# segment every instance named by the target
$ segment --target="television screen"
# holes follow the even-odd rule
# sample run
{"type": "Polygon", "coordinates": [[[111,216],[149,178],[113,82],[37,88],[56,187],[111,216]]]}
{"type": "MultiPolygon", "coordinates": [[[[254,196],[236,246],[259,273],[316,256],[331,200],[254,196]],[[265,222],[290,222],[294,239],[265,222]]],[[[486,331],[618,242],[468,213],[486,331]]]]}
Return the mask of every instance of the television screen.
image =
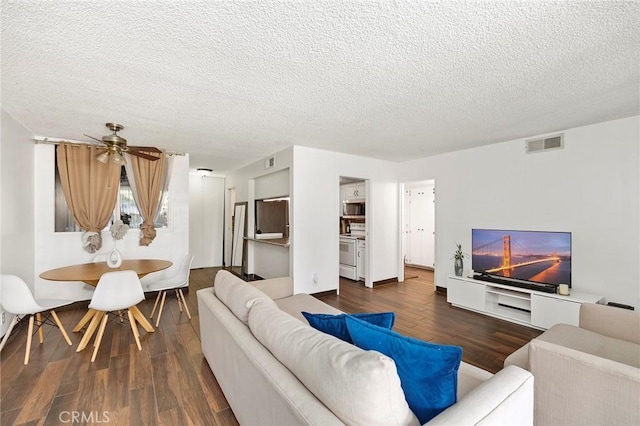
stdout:
{"type": "Polygon", "coordinates": [[[571,232],[525,231],[478,229],[472,229],[472,268],[475,273],[486,274],[546,284],[571,284],[571,232]]]}

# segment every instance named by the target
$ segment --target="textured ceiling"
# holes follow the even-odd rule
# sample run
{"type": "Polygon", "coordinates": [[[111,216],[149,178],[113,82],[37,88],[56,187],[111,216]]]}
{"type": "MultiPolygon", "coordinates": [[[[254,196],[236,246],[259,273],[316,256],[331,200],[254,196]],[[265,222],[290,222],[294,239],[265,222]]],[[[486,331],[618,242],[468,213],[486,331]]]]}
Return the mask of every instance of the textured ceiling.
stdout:
{"type": "Polygon", "coordinates": [[[546,2],[328,1],[170,2],[132,1],[2,1],[2,108],[38,136],[88,141],[83,132],[99,137],[109,133],[103,123],[110,121],[125,125],[121,134],[133,145],[151,145],[191,153],[191,167],[208,167],[226,172],[294,144],[366,156],[400,161],[639,114],[640,3],[633,1],[546,2]]]}

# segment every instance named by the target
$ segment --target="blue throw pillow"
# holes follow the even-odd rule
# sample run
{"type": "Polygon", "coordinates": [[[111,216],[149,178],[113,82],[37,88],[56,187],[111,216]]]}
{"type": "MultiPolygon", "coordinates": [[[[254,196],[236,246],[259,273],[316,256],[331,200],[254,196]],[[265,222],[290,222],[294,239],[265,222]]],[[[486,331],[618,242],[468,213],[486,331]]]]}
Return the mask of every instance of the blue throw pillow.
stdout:
{"type": "MultiPolygon", "coordinates": [[[[301,312],[313,328],[336,337],[349,343],[353,343],[345,322],[346,314],[333,315],[329,314],[314,314],[306,312],[301,312]]],[[[391,329],[395,320],[395,316],[394,312],[384,312],[380,313],[361,313],[351,314],[351,316],[358,318],[369,323],[374,324],[387,329],[391,329]]]]}
{"type": "Polygon", "coordinates": [[[407,403],[418,419],[421,424],[426,423],[442,411],[456,402],[457,394],[457,374],[462,356],[462,348],[457,346],[439,345],[404,336],[390,330],[376,326],[352,317],[346,317],[345,321],[350,335],[355,345],[363,349],[378,351],[394,360],[407,403]]]}

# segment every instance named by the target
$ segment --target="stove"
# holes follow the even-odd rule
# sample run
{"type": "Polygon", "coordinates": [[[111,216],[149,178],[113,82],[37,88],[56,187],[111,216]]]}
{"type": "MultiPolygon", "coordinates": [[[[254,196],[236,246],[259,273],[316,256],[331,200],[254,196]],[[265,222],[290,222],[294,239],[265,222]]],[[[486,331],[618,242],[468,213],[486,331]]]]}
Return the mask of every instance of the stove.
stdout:
{"type": "Polygon", "coordinates": [[[365,223],[351,223],[350,226],[350,235],[353,237],[360,238],[364,238],[366,234],[366,230],[365,232],[366,227],[365,223]]]}

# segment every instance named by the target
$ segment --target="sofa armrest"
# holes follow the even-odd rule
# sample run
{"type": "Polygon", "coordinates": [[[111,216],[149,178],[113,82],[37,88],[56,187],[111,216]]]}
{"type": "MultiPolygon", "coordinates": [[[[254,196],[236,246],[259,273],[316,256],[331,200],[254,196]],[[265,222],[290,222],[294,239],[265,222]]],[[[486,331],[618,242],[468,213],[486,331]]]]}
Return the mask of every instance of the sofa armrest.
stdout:
{"type": "Polygon", "coordinates": [[[293,295],[293,282],[291,277],[281,277],[277,278],[253,281],[249,283],[264,293],[272,299],[278,299],[291,296],[293,295]]]}
{"type": "Polygon", "coordinates": [[[529,344],[529,360],[532,372],[535,377],[535,408],[534,417],[537,424],[636,424],[640,416],[640,404],[637,399],[640,394],[640,368],[618,362],[538,339],[533,339],[529,344]]]}
{"type": "Polygon", "coordinates": [[[534,379],[531,373],[516,366],[508,366],[481,384],[462,398],[455,404],[444,411],[427,423],[429,425],[474,425],[489,424],[518,425],[533,425],[534,379]]]}
{"type": "Polygon", "coordinates": [[[604,305],[589,303],[583,303],[580,308],[579,321],[579,327],[585,329],[610,337],[634,343],[640,344],[640,312],[623,309],[604,305]]]}

